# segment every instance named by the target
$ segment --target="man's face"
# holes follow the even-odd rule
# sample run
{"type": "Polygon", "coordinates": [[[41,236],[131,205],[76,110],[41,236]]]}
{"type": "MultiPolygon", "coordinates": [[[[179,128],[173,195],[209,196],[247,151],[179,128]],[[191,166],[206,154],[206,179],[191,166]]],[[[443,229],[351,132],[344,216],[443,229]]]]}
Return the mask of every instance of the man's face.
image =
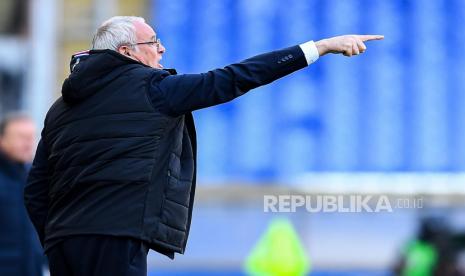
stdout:
{"type": "Polygon", "coordinates": [[[14,161],[23,163],[27,163],[32,162],[35,148],[36,130],[34,123],[28,119],[18,119],[14,120],[7,124],[3,136],[0,136],[0,150],[10,158],[14,161]]]}
{"type": "MultiPolygon", "coordinates": [[[[151,67],[161,69],[164,67],[159,63],[162,57],[166,50],[160,42],[158,49],[156,44],[145,44],[135,45],[136,49],[127,49],[132,57],[142,63],[151,67]]],[[[134,24],[136,31],[137,43],[151,42],[155,41],[156,35],[154,31],[148,24],[139,22],[135,22],[134,24]]]]}

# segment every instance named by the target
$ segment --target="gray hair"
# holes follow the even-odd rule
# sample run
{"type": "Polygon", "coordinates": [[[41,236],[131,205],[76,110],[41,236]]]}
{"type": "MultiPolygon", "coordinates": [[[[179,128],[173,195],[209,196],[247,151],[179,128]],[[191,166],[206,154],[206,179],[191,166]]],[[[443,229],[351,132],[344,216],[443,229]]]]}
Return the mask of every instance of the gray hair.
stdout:
{"type": "Polygon", "coordinates": [[[97,30],[93,38],[92,43],[92,49],[109,49],[117,51],[120,46],[124,45],[128,45],[137,43],[136,30],[134,26],[134,22],[146,23],[145,22],[144,18],[140,17],[132,16],[116,16],[109,19],[102,24],[97,30]]]}

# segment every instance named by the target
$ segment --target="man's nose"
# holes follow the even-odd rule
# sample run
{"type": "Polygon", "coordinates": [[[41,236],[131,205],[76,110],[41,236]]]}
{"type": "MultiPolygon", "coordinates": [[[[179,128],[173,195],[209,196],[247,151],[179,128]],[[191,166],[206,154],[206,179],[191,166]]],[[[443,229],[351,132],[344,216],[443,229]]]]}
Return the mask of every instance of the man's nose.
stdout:
{"type": "Polygon", "coordinates": [[[165,53],[166,52],[166,48],[164,47],[162,43],[160,43],[158,48],[158,52],[161,54],[165,53]]]}

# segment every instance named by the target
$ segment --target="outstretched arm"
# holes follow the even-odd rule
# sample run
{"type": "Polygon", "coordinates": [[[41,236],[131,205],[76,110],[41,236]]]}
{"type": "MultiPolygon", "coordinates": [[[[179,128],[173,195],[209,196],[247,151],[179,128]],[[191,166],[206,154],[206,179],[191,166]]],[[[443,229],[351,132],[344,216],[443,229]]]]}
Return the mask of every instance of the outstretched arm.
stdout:
{"type": "Polygon", "coordinates": [[[179,115],[195,110],[227,102],[259,86],[265,85],[307,66],[319,57],[329,53],[342,53],[347,56],[352,56],[366,51],[365,41],[384,38],[383,36],[373,35],[347,35],[320,40],[315,43],[311,42],[255,56],[238,63],[232,64],[220,69],[216,69],[205,73],[197,74],[169,75],[169,74],[155,76],[152,81],[151,92],[156,106],[163,102],[163,107],[168,114],[179,115]],[[316,55],[314,59],[308,57],[316,55]]]}

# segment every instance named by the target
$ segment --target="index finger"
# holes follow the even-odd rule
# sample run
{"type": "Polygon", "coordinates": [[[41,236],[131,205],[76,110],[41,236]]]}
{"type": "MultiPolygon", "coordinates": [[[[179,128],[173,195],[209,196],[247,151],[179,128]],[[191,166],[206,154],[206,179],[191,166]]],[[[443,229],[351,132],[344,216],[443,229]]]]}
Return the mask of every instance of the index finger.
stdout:
{"type": "Polygon", "coordinates": [[[384,39],[384,35],[359,35],[359,37],[363,42],[373,40],[380,40],[384,39]]]}

